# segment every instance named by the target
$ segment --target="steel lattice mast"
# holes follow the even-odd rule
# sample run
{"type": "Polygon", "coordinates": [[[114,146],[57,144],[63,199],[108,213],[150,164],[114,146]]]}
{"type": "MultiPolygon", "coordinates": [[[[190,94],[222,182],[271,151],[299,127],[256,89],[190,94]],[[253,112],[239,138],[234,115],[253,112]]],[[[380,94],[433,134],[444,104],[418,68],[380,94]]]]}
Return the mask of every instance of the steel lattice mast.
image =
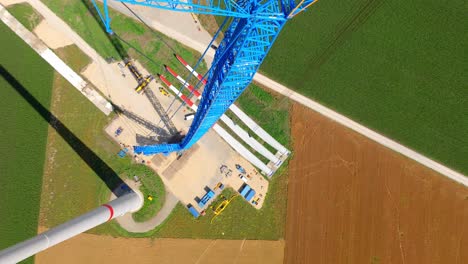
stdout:
{"type": "MultiPolygon", "coordinates": [[[[232,21],[225,33],[224,38],[216,51],[214,60],[208,76],[208,81],[203,92],[199,107],[189,131],[181,143],[173,144],[164,144],[148,146],[135,146],[135,152],[150,155],[160,153],[168,153],[188,149],[200,139],[218,120],[229,107],[237,99],[250,83],[287,20],[291,18],[318,0],[303,0],[297,4],[295,0],[240,0],[236,1],[222,0],[194,1],[188,0],[184,1],[172,0],[115,0],[121,2],[183,12],[217,15],[233,17],[232,21]]],[[[111,33],[110,22],[107,9],[107,0],[104,0],[104,15],[98,10],[108,32],[111,33]]]]}

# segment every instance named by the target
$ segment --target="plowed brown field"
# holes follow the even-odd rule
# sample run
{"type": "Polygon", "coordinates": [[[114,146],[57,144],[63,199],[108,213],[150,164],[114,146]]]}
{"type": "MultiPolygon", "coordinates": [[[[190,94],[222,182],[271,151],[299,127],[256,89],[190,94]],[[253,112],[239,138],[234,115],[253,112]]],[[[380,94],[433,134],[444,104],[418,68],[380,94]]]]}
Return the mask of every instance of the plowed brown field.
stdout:
{"type": "Polygon", "coordinates": [[[288,193],[288,210],[286,236],[285,263],[291,264],[306,263],[322,264],[359,263],[381,264],[386,263],[427,264],[442,263],[468,263],[468,188],[455,183],[436,173],[304,107],[295,104],[292,113],[292,135],[295,153],[290,165],[288,193]]]}
{"type": "Polygon", "coordinates": [[[36,256],[35,264],[142,264],[192,264],[196,263],[205,264],[254,264],[265,263],[274,264],[283,263],[284,241],[221,240],[185,239],[162,239],[134,238],[113,238],[109,236],[101,236],[89,234],[81,234],[76,237],[55,246],[40,253],[36,256]]]}

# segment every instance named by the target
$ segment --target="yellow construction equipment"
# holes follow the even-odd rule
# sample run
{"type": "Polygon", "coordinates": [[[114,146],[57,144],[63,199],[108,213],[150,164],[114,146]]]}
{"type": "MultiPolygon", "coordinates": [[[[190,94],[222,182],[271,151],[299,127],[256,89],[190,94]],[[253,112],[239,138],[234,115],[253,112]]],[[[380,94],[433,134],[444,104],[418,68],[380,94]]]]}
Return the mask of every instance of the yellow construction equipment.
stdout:
{"type": "Polygon", "coordinates": [[[165,96],[169,96],[169,94],[163,87],[159,87],[159,91],[165,96]]]}
{"type": "Polygon", "coordinates": [[[238,196],[237,194],[234,195],[228,199],[222,195],[220,197],[222,201],[216,207],[212,206],[209,208],[212,208],[214,213],[214,215],[210,222],[211,223],[213,222],[214,218],[222,213],[232,200],[238,196]]]}
{"type": "Polygon", "coordinates": [[[135,89],[136,92],[139,93],[143,92],[144,90],[148,85],[154,78],[152,75],[150,75],[146,77],[135,89]]]}
{"type": "Polygon", "coordinates": [[[136,67],[131,61],[130,59],[125,59],[124,61],[126,68],[127,66],[134,77],[137,81],[137,82],[141,82],[143,78],[142,74],[140,72],[136,67]]]}

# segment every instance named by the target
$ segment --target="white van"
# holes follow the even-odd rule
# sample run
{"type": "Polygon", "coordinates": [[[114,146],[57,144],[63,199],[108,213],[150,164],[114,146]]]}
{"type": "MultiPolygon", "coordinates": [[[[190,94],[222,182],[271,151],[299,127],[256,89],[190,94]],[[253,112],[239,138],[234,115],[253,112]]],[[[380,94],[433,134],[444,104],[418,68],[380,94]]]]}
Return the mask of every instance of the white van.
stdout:
{"type": "Polygon", "coordinates": [[[195,114],[196,113],[190,113],[192,114],[187,114],[184,116],[184,120],[188,121],[186,120],[192,120],[194,118],[195,114]]]}

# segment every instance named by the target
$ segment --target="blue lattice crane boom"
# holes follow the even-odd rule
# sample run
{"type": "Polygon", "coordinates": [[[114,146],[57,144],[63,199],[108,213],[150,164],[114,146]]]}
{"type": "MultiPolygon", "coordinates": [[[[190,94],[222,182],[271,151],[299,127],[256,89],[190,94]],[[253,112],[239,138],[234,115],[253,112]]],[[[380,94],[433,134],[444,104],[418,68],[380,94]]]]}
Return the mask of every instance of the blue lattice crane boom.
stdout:
{"type": "MultiPolygon", "coordinates": [[[[298,2],[294,0],[240,0],[236,1],[224,0],[200,0],[196,1],[186,0],[115,0],[125,3],[147,6],[174,11],[225,16],[233,18],[228,28],[224,33],[224,37],[216,51],[213,63],[207,77],[208,81],[203,92],[199,107],[188,133],[180,143],[172,144],[164,144],[148,146],[135,146],[135,152],[150,155],[160,153],[168,153],[188,149],[200,139],[218,120],[221,116],[249,85],[254,76],[287,20],[298,14],[318,0],[302,0],[298,2]]],[[[103,0],[104,4],[104,15],[98,10],[99,14],[105,25],[108,32],[111,33],[110,22],[107,7],[107,0],[103,0]]]]}
{"type": "Polygon", "coordinates": [[[276,19],[280,19],[286,14],[290,15],[291,14],[295,15],[306,8],[315,1],[309,0],[304,0],[297,3],[293,0],[289,1],[287,0],[265,1],[238,1],[220,0],[198,1],[162,0],[116,0],[118,1],[127,3],[153,7],[168,10],[201,14],[205,14],[243,18],[250,18],[254,16],[259,18],[276,19]],[[271,10],[265,9],[259,9],[253,14],[248,5],[244,5],[245,2],[251,3],[257,6],[261,6],[265,3],[268,2],[283,7],[276,13],[272,13],[271,10]],[[290,11],[296,9],[294,12],[290,11]]]}

